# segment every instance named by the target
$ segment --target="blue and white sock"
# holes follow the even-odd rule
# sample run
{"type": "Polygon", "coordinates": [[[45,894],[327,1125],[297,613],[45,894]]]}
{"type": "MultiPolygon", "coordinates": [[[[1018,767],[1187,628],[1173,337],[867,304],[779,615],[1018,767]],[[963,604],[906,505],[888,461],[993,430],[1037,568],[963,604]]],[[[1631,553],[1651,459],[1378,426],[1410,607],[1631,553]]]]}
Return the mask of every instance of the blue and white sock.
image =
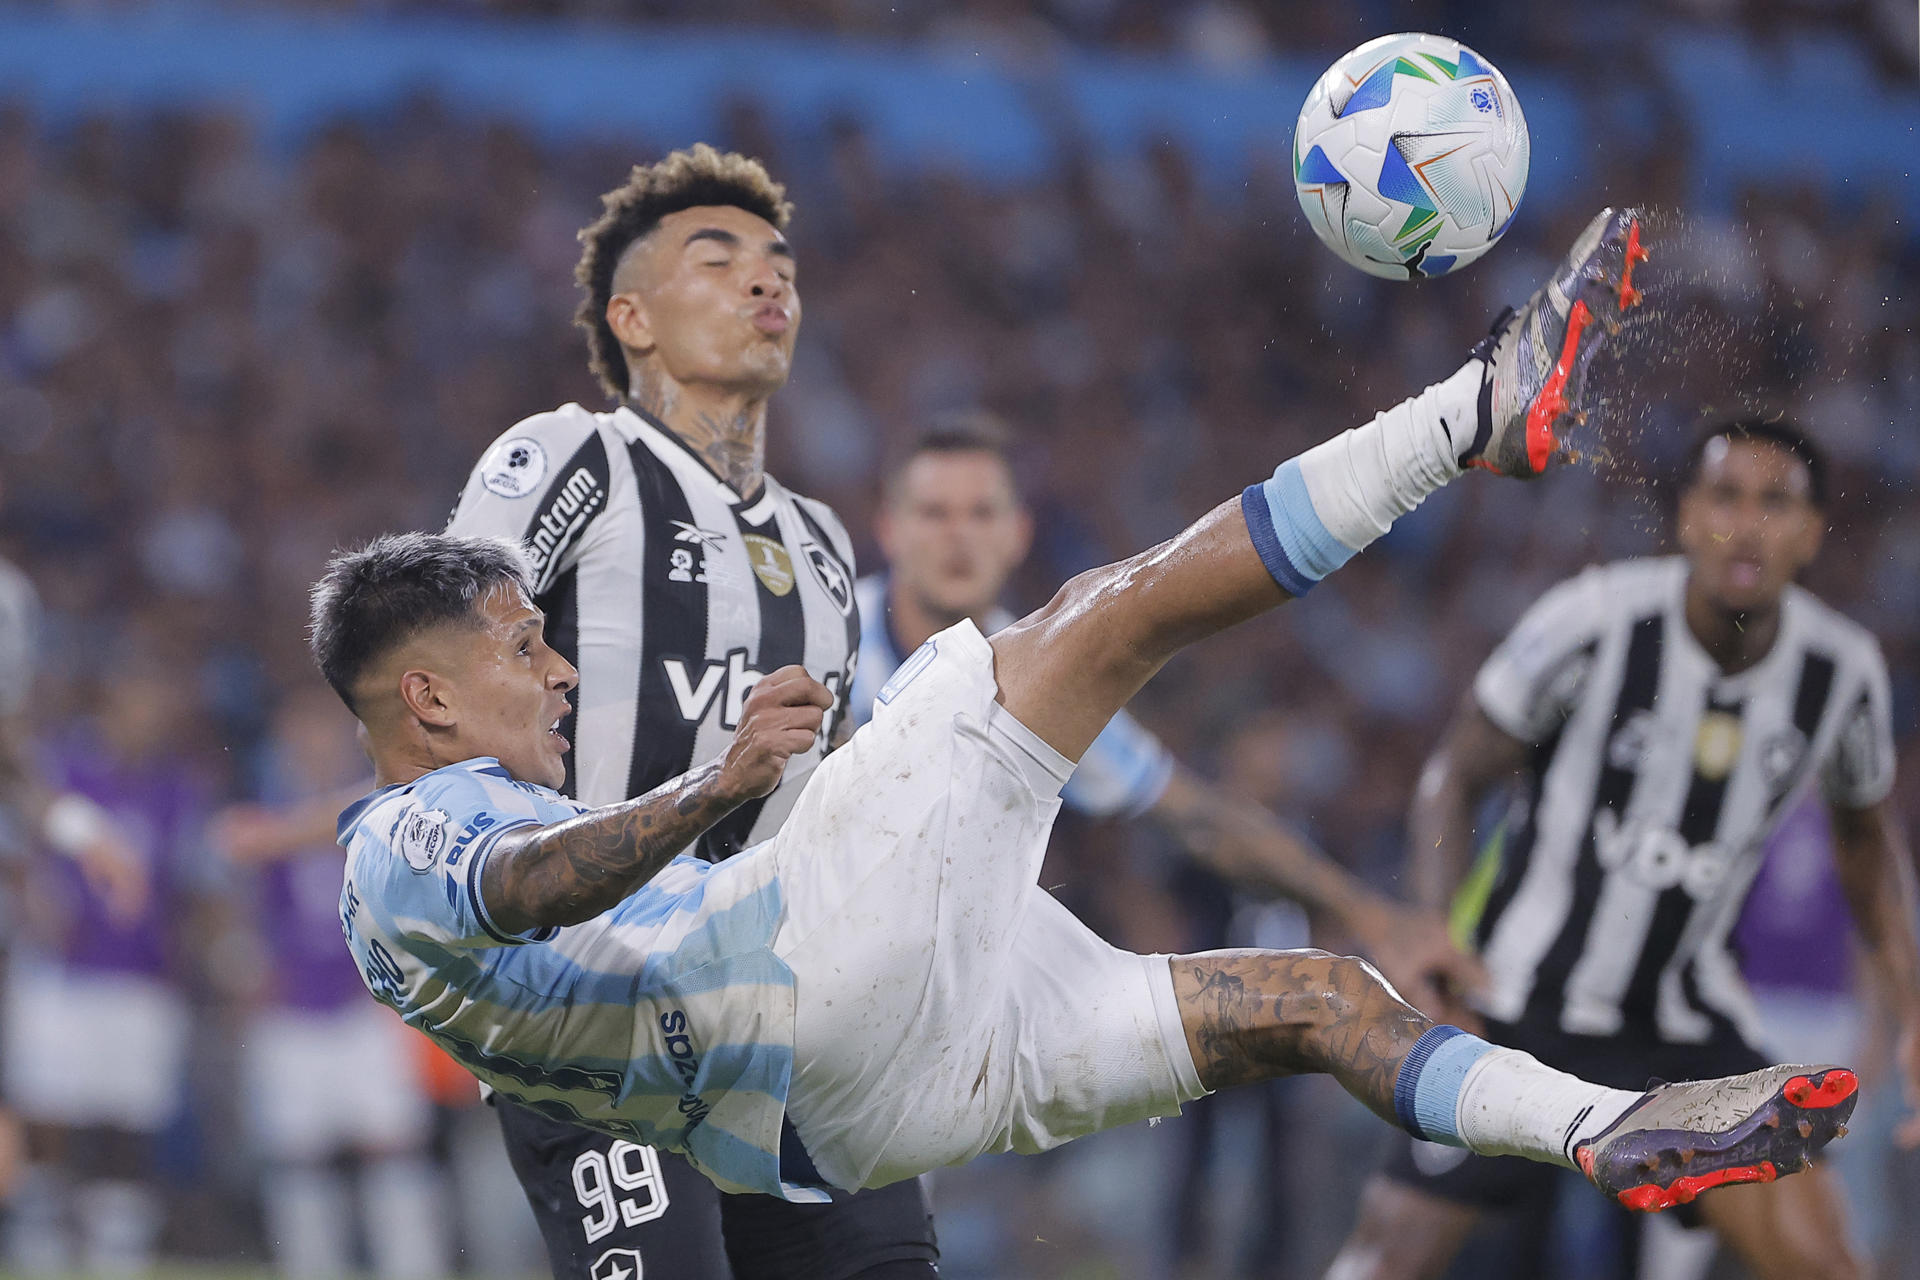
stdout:
{"type": "Polygon", "coordinates": [[[1418,1139],[1467,1148],[1484,1155],[1512,1154],[1575,1168],[1573,1152],[1580,1143],[1602,1132],[1643,1095],[1596,1085],[1548,1067],[1524,1052],[1495,1046],[1454,1026],[1432,1026],[1408,1053],[1395,1082],[1395,1113],[1403,1128],[1418,1139]]]}
{"type": "Polygon", "coordinates": [[[1269,480],[1245,489],[1241,504],[1254,545],[1275,581],[1297,597],[1386,532],[1396,518],[1413,509],[1429,494],[1461,473],[1458,455],[1474,438],[1484,362],[1474,358],[1445,381],[1281,465],[1269,480]]]}

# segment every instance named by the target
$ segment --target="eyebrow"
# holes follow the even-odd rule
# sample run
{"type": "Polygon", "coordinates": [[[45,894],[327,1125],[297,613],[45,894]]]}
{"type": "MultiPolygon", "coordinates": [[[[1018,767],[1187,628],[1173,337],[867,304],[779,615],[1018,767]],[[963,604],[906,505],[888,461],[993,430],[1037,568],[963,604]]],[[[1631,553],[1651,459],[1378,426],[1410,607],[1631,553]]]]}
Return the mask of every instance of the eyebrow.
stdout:
{"type": "MultiPolygon", "coordinates": [[[[683,249],[698,241],[707,240],[715,241],[729,248],[739,248],[742,243],[740,237],[729,231],[719,228],[703,228],[690,234],[683,244],[683,249]]],[[[794,257],[793,250],[782,238],[768,241],[767,250],[769,254],[784,256],[790,259],[794,257]]]]}

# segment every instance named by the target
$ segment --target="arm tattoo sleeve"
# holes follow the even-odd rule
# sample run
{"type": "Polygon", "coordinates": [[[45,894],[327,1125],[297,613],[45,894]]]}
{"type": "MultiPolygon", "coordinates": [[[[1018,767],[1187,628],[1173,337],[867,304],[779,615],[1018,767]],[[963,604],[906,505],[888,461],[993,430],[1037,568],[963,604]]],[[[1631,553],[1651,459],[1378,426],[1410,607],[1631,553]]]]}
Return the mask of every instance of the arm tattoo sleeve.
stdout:
{"type": "Polygon", "coordinates": [[[588,920],[615,905],[658,873],[668,862],[741,802],[719,785],[720,765],[716,762],[693,770],[637,799],[607,806],[554,825],[505,835],[482,870],[481,891],[488,910],[502,929],[516,933],[538,927],[573,924],[588,920]]]}

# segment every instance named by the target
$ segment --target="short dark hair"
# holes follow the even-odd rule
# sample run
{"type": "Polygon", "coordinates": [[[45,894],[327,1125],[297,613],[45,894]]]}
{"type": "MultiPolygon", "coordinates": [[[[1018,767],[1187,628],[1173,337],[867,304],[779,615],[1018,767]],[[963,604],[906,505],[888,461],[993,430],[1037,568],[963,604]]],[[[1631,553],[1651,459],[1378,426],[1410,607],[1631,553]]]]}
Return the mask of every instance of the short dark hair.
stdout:
{"type": "Polygon", "coordinates": [[[497,586],[510,583],[531,595],[531,571],[523,549],[504,538],[458,537],[418,532],[382,535],[360,549],[336,555],[311,590],[310,649],[328,684],[357,715],[352,691],[369,666],[408,638],[429,627],[476,619],[475,605],[497,586]]]}
{"type": "Polygon", "coordinates": [[[1750,418],[1718,422],[1702,430],[1691,444],[1682,466],[1678,488],[1683,493],[1698,481],[1708,447],[1714,440],[1723,439],[1735,442],[1756,441],[1772,444],[1791,453],[1805,465],[1809,478],[1808,495],[1814,507],[1825,507],[1828,495],[1827,461],[1823,450],[1797,425],[1787,420],[1750,418]]]}
{"type": "Polygon", "coordinates": [[[881,470],[882,495],[889,500],[896,495],[899,481],[913,462],[923,455],[941,453],[986,453],[998,458],[1006,467],[1018,490],[1012,455],[1012,434],[1003,420],[988,411],[973,409],[940,413],[927,420],[924,426],[887,455],[881,470]]]}
{"type": "Polygon", "coordinates": [[[652,165],[633,167],[625,184],[602,196],[603,213],[577,234],[584,250],[575,270],[575,281],[586,292],[575,313],[575,324],[587,333],[590,368],[612,399],[623,399],[629,392],[629,377],[622,346],[606,319],[617,267],[629,247],[650,234],[664,217],[691,207],[736,206],[785,231],[793,210],[782,184],[775,182],[759,160],[700,143],[687,150],[677,150],[652,165]]]}

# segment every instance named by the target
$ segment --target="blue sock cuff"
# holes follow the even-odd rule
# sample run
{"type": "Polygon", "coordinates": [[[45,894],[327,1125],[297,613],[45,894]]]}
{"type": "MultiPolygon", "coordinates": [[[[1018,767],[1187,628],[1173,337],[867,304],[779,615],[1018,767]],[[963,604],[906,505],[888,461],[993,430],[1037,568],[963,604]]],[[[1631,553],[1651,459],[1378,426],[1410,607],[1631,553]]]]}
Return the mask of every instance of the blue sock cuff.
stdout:
{"type": "Polygon", "coordinates": [[[1242,507],[1256,551],[1276,581],[1292,595],[1299,596],[1357,554],[1329,532],[1314,508],[1297,458],[1281,465],[1270,479],[1243,491],[1242,507]]]}
{"type": "Polygon", "coordinates": [[[1418,1139],[1458,1146],[1465,1145],[1457,1130],[1456,1116],[1458,1097],[1471,1064],[1496,1047],[1449,1024],[1431,1027],[1410,1051],[1397,1076],[1394,1093],[1395,1114],[1403,1128],[1418,1139]]]}

